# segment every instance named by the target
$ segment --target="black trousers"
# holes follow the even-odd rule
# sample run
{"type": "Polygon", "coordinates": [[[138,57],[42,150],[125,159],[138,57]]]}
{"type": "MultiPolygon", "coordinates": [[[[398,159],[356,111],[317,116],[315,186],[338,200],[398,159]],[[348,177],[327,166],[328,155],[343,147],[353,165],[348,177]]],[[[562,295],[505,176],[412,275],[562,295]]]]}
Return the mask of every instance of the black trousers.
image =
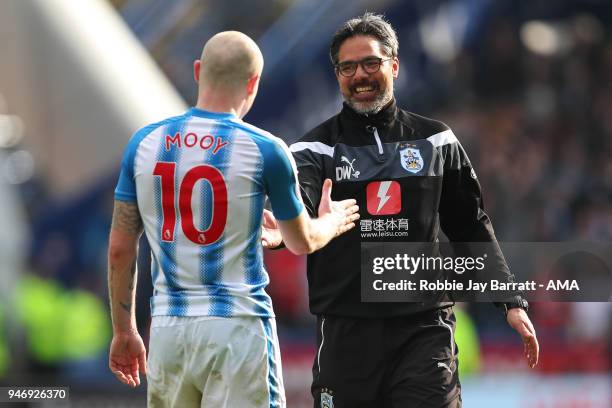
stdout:
{"type": "Polygon", "coordinates": [[[318,350],[313,366],[313,381],[311,389],[315,408],[461,408],[461,388],[458,376],[457,349],[454,339],[455,318],[451,307],[410,316],[381,319],[363,319],[318,315],[318,350]]]}

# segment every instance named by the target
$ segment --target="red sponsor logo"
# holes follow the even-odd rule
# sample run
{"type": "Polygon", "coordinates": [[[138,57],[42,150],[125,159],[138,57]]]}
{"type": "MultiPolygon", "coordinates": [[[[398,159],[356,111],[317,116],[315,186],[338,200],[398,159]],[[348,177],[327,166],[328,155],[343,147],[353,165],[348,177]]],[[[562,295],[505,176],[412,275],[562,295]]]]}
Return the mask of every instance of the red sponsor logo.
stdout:
{"type": "Polygon", "coordinates": [[[376,181],[368,184],[366,189],[367,199],[367,211],[372,215],[385,215],[398,214],[401,210],[401,191],[400,184],[396,181],[376,181]]]}

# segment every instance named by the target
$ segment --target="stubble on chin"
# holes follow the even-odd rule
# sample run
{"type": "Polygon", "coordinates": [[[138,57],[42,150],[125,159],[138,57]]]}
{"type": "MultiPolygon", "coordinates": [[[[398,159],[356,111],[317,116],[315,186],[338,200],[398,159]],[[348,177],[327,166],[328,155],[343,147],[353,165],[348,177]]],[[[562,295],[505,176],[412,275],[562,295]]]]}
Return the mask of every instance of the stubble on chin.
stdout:
{"type": "Polygon", "coordinates": [[[345,100],[349,106],[357,112],[361,114],[367,115],[376,114],[389,103],[392,98],[392,91],[383,93],[377,96],[375,100],[370,102],[362,102],[356,101],[351,97],[345,97],[345,100]]]}

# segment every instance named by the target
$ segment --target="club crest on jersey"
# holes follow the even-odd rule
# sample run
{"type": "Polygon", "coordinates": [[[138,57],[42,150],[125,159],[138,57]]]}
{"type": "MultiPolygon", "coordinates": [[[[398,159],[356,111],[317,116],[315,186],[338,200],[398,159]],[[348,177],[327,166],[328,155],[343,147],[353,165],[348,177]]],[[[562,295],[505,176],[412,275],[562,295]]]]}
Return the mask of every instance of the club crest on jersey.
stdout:
{"type": "Polygon", "coordinates": [[[322,408],[334,408],[333,397],[331,394],[331,391],[325,388],[321,391],[320,406],[322,408]]]}
{"type": "Polygon", "coordinates": [[[336,167],[336,181],[347,180],[353,178],[358,178],[360,174],[360,171],[356,170],[354,166],[356,159],[350,160],[345,156],[343,154],[341,157],[341,163],[344,165],[336,167]]]}
{"type": "Polygon", "coordinates": [[[404,169],[412,173],[417,173],[423,169],[424,165],[424,161],[422,157],[419,149],[415,147],[410,145],[406,145],[406,147],[401,146],[399,151],[401,164],[404,169]]]}

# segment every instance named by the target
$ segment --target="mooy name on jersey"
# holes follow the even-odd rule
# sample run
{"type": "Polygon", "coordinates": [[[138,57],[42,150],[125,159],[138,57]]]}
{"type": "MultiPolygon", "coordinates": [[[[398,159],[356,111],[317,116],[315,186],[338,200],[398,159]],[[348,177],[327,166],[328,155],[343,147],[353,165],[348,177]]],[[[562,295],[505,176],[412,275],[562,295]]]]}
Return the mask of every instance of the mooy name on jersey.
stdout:
{"type": "Polygon", "coordinates": [[[174,136],[168,135],[165,136],[165,150],[170,151],[173,146],[180,148],[184,147],[189,148],[195,147],[204,150],[212,149],[212,153],[215,154],[224,147],[229,144],[229,141],[223,141],[222,137],[210,135],[212,134],[199,135],[193,132],[189,132],[183,135],[181,132],[176,132],[174,136]]]}

